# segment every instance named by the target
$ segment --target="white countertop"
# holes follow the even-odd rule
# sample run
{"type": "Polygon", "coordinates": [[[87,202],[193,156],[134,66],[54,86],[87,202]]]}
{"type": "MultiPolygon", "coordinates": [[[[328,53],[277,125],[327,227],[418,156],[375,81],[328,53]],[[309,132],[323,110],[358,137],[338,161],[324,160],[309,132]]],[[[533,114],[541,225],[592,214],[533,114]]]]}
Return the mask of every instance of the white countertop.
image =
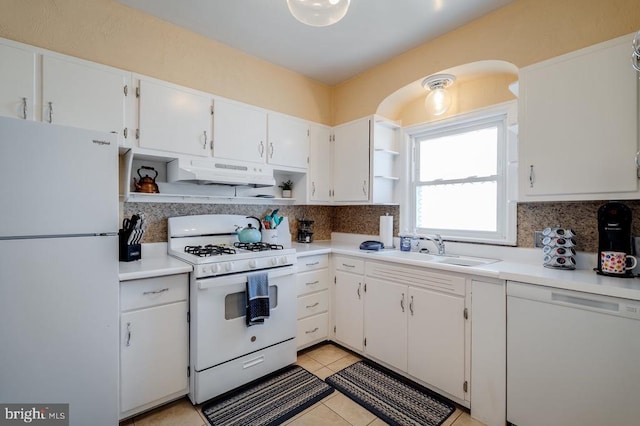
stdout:
{"type": "Polygon", "coordinates": [[[184,273],[188,273],[192,271],[192,266],[189,264],[167,255],[167,250],[166,243],[142,244],[142,257],[140,260],[128,262],[119,262],[119,279],[121,282],[125,281],[184,273]]]}
{"type": "Polygon", "coordinates": [[[335,238],[331,241],[321,241],[308,244],[293,243],[293,247],[298,251],[298,256],[302,257],[316,254],[329,253],[354,256],[369,260],[378,260],[449,271],[480,277],[516,281],[562,289],[636,300],[640,300],[640,278],[618,278],[599,275],[594,271],[596,253],[580,253],[578,261],[584,269],[568,270],[549,269],[542,266],[542,255],[540,249],[500,248],[493,250],[485,246],[467,245],[470,249],[448,242],[447,247],[453,247],[451,253],[456,254],[489,258],[504,259],[497,262],[479,266],[461,266],[421,260],[421,256],[428,257],[414,252],[403,252],[393,249],[387,250],[383,253],[358,250],[359,242],[364,240],[362,236],[355,239],[351,237],[335,238]]]}
{"type": "MultiPolygon", "coordinates": [[[[300,257],[331,253],[354,256],[369,260],[385,261],[460,273],[475,277],[517,281],[556,288],[636,300],[640,300],[640,278],[617,278],[598,275],[594,271],[596,253],[579,253],[578,266],[583,269],[569,270],[559,270],[542,267],[540,249],[529,249],[494,247],[447,243],[448,250],[453,254],[501,259],[497,262],[479,266],[461,266],[422,260],[429,257],[413,252],[403,252],[393,249],[386,250],[382,253],[359,250],[359,243],[368,237],[356,235],[334,234],[332,241],[319,241],[311,243],[301,243],[293,242],[292,246],[300,257]]],[[[192,272],[191,265],[166,255],[166,243],[143,244],[142,260],[132,262],[120,262],[120,281],[192,272]]]]}

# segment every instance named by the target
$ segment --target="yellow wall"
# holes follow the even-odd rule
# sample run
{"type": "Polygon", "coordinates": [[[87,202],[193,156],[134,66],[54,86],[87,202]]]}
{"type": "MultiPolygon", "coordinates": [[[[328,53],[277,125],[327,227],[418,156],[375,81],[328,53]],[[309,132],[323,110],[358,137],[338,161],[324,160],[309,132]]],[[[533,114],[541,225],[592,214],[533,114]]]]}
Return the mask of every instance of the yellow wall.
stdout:
{"type": "Polygon", "coordinates": [[[139,73],[325,124],[337,124],[375,113],[380,103],[398,89],[436,72],[471,62],[487,60],[503,60],[521,67],[561,54],[635,31],[640,28],[640,0],[520,0],[390,60],[332,88],[172,25],[110,0],[0,0],[0,37],[6,38],[139,73]]]}
{"type": "Polygon", "coordinates": [[[207,92],[329,125],[331,106],[331,87],[210,40],[176,26],[110,0],[0,0],[0,37],[6,38],[92,61],[150,76],[207,92]]]}
{"type": "Polygon", "coordinates": [[[636,31],[640,28],[640,0],[517,0],[511,4],[390,60],[334,87],[333,95],[333,123],[338,124],[374,113],[381,102],[397,90],[417,80],[440,71],[472,62],[487,60],[501,60],[512,63],[519,68],[562,54],[636,31]]]}

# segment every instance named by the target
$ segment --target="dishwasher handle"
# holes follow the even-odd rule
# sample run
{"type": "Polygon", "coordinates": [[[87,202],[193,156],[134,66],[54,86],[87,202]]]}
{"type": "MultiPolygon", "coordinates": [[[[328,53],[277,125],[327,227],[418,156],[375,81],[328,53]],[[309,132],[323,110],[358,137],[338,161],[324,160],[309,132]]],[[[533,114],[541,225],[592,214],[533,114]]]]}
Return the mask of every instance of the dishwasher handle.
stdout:
{"type": "Polygon", "coordinates": [[[602,300],[595,300],[590,298],[560,293],[556,292],[552,292],[551,296],[551,300],[557,302],[568,305],[576,305],[580,307],[585,307],[617,313],[620,309],[619,303],[610,302],[602,300]]]}
{"type": "Polygon", "coordinates": [[[618,297],[590,293],[572,290],[567,290],[532,284],[509,281],[507,283],[507,297],[527,300],[564,306],[570,308],[581,309],[640,320],[640,301],[626,299],[618,297]]]}

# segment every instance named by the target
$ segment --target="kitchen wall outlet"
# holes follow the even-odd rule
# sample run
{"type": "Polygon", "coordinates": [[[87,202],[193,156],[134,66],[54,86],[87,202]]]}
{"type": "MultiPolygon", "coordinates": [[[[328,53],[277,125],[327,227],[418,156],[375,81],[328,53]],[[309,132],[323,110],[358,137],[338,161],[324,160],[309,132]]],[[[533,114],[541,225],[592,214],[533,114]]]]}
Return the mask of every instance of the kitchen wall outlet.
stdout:
{"type": "Polygon", "coordinates": [[[543,246],[542,239],[543,241],[544,236],[542,231],[534,231],[534,246],[537,248],[542,248],[543,246]]]}

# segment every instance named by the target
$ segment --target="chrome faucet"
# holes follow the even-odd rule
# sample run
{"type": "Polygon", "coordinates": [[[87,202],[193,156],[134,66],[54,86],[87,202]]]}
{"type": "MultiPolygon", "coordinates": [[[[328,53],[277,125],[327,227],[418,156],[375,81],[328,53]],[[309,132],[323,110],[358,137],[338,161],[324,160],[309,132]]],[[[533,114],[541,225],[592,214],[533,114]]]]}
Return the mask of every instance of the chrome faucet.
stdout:
{"type": "Polygon", "coordinates": [[[436,246],[438,251],[438,255],[445,255],[445,245],[443,240],[440,234],[436,234],[433,236],[425,236],[424,238],[433,242],[436,246]]]}

